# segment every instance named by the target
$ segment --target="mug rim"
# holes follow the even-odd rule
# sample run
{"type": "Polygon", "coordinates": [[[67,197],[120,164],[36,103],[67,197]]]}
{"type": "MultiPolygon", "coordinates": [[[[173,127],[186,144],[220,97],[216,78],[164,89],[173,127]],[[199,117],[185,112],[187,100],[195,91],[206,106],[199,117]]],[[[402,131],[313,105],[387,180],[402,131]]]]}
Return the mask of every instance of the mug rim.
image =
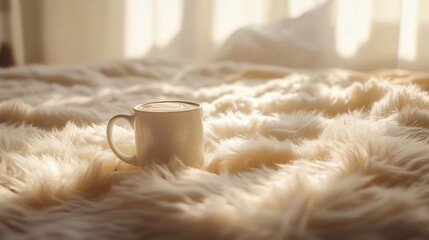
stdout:
{"type": "Polygon", "coordinates": [[[158,114],[165,113],[174,113],[183,112],[194,111],[202,108],[200,103],[186,100],[160,100],[158,101],[150,101],[141,103],[134,106],[133,109],[135,112],[146,113],[154,113],[158,114]],[[152,103],[165,103],[167,102],[180,103],[184,103],[188,104],[195,105],[195,108],[189,109],[180,110],[164,111],[148,111],[140,109],[137,109],[141,106],[152,103]]]}

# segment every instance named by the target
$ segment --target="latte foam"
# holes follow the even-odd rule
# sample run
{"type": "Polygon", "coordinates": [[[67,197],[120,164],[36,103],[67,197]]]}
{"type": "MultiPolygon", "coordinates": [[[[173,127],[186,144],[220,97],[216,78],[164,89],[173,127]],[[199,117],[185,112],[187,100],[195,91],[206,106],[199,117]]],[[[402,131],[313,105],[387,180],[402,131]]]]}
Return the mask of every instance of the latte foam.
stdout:
{"type": "Polygon", "coordinates": [[[140,105],[136,107],[136,110],[150,112],[168,112],[183,111],[195,109],[199,107],[199,105],[195,103],[188,102],[174,101],[166,101],[162,102],[153,102],[140,105]]]}

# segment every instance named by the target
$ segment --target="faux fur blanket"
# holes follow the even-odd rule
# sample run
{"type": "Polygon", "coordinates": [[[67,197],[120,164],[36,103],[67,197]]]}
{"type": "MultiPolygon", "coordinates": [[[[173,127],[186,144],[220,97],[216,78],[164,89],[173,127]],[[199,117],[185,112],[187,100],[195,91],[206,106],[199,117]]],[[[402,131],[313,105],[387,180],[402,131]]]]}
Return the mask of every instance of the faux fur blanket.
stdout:
{"type": "MultiPolygon", "coordinates": [[[[294,70],[280,67],[224,62],[195,65],[145,60],[62,67],[33,66],[0,70],[0,239],[429,239],[429,79],[428,75],[396,70],[367,73],[352,72],[344,70],[294,70]],[[172,172],[162,167],[146,171],[122,162],[110,151],[105,134],[107,121],[116,113],[130,113],[133,106],[139,103],[162,99],[188,99],[203,103],[206,159],[203,167],[180,169],[172,172]]],[[[134,132],[126,125],[115,128],[115,138],[120,148],[129,153],[134,151],[134,132]]]]}

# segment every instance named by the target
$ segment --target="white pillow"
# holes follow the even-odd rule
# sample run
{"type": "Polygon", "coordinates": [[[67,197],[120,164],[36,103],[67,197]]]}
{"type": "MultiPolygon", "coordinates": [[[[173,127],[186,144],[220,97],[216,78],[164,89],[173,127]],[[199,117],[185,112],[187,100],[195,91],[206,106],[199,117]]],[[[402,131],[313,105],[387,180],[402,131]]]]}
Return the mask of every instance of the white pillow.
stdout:
{"type": "Polygon", "coordinates": [[[284,65],[291,67],[313,67],[321,65],[325,47],[325,38],[328,36],[326,32],[329,26],[329,6],[322,4],[322,5],[298,18],[285,20],[268,26],[260,27],[245,27],[235,32],[225,43],[215,57],[216,60],[227,60],[269,64],[284,65]]]}

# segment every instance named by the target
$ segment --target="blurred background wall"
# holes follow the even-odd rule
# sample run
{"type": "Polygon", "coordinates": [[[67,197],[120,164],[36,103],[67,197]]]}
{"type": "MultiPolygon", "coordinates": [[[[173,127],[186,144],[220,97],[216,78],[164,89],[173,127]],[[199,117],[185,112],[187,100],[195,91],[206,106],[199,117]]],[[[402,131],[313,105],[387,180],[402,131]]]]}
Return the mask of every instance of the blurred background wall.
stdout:
{"type": "Polygon", "coordinates": [[[298,0],[293,1],[281,0],[130,0],[14,0],[0,0],[4,2],[10,1],[12,17],[11,24],[15,55],[19,64],[40,63],[66,63],[91,62],[106,59],[131,58],[139,58],[143,56],[177,58],[196,60],[207,58],[233,31],[245,25],[255,24],[259,25],[265,24],[289,17],[295,17],[325,0],[298,0]]]}
{"type": "Polygon", "coordinates": [[[45,63],[50,64],[84,63],[112,59],[136,58],[149,57],[184,59],[197,61],[210,58],[214,53],[234,31],[245,26],[260,26],[301,17],[326,3],[331,3],[325,12],[330,26],[323,25],[316,19],[310,24],[314,31],[324,31],[331,35],[332,47],[329,51],[335,51],[346,60],[361,55],[361,61],[365,61],[365,56],[387,56],[385,60],[391,62],[390,66],[412,67],[417,63],[419,69],[426,67],[429,57],[429,14],[425,14],[429,7],[429,1],[425,0],[121,0],[0,0],[2,22],[0,31],[2,42],[10,43],[15,64],[45,63]]]}

